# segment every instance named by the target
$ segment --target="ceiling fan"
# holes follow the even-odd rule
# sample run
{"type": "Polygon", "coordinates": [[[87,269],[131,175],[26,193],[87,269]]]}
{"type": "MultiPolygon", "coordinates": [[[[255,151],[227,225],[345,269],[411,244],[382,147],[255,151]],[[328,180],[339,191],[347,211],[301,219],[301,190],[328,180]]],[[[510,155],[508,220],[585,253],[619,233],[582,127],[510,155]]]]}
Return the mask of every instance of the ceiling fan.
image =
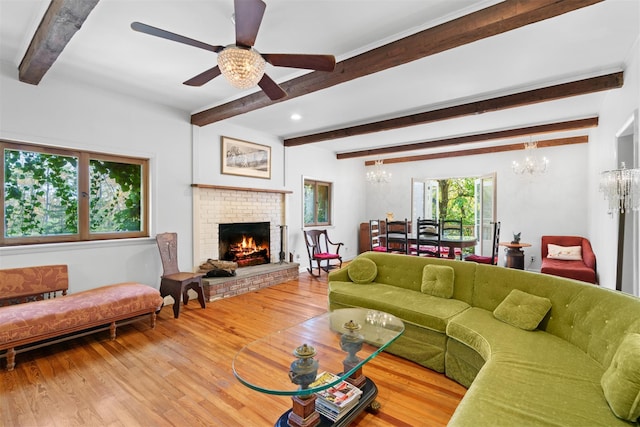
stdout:
{"type": "Polygon", "coordinates": [[[210,51],[218,54],[218,65],[182,83],[191,86],[202,86],[221,74],[225,76],[230,83],[236,87],[245,89],[259,85],[270,99],[275,100],[285,97],[287,93],[264,72],[265,61],[275,66],[307,69],[321,71],[333,71],[335,67],[335,59],[334,55],[258,53],[253,47],[267,5],[261,0],[234,0],[236,43],[226,46],[212,45],[138,22],[134,22],[130,25],[133,30],[210,51]]]}

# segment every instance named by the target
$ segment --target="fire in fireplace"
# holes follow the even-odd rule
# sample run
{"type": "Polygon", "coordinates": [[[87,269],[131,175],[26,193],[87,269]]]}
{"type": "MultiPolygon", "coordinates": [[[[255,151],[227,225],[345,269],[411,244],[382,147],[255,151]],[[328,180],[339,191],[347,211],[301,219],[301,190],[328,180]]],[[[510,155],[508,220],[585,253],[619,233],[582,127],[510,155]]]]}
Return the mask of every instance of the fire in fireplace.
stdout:
{"type": "Polygon", "coordinates": [[[239,223],[219,224],[219,259],[224,260],[237,262],[239,267],[251,266],[270,263],[270,222],[252,222],[250,223],[239,223]]]}

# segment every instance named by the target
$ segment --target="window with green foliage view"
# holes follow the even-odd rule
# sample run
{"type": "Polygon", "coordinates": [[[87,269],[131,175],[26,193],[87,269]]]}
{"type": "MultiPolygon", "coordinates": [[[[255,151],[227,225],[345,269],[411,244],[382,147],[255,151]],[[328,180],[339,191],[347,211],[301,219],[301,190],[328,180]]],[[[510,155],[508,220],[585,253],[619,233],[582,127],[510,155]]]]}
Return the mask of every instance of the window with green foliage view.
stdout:
{"type": "Polygon", "coordinates": [[[35,146],[30,146],[0,142],[2,150],[3,186],[2,234],[0,238],[2,245],[6,245],[148,236],[146,223],[147,201],[147,160],[35,146]]]}
{"type": "Polygon", "coordinates": [[[304,210],[303,214],[304,218],[304,226],[331,225],[331,183],[304,179],[304,201],[303,199],[304,210]]]}

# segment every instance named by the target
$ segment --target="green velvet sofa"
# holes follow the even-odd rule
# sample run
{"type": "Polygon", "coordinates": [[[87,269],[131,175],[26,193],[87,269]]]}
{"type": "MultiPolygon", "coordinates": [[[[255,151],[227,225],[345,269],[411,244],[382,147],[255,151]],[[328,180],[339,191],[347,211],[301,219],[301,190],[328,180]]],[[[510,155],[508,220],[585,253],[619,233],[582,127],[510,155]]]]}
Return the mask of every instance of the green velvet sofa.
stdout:
{"type": "Polygon", "coordinates": [[[329,273],[329,309],[361,307],[385,311],[405,321],[405,333],[389,347],[388,351],[446,375],[469,389],[449,422],[449,426],[638,426],[640,413],[640,299],[628,295],[569,279],[471,262],[372,252],[358,255],[347,267],[329,273]]]}

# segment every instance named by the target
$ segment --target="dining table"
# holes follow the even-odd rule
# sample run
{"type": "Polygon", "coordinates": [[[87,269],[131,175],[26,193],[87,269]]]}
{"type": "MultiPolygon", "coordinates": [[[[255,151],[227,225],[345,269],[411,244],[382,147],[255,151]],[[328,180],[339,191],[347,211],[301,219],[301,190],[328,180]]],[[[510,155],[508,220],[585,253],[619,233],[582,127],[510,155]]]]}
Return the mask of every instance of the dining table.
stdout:
{"type": "MultiPolygon", "coordinates": [[[[477,246],[477,238],[473,236],[464,236],[460,237],[441,237],[440,242],[440,247],[448,247],[448,259],[455,259],[455,249],[457,248],[461,249],[469,247],[477,246]]],[[[414,237],[410,237],[409,242],[410,246],[417,244],[417,239],[414,237]]]]}
{"type": "Polygon", "coordinates": [[[448,258],[455,259],[455,248],[459,248],[461,249],[477,245],[477,238],[472,236],[463,236],[462,238],[458,237],[441,237],[441,247],[448,247],[448,258]]]}

